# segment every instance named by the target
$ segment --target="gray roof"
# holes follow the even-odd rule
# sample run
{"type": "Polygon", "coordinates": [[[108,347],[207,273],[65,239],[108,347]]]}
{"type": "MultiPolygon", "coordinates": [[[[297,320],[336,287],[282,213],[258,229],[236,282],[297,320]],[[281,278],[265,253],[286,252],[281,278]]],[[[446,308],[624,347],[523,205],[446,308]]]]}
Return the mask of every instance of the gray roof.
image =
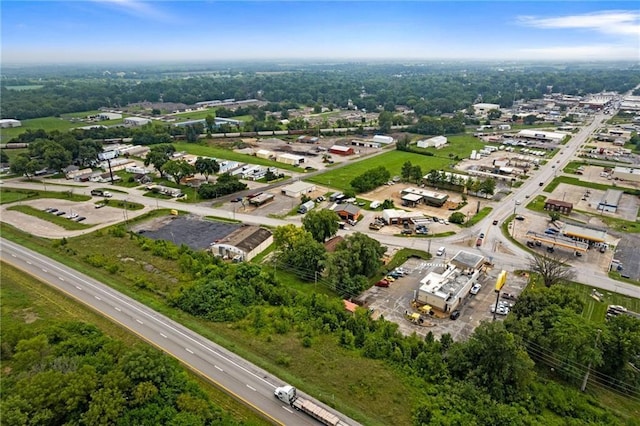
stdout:
{"type": "Polygon", "coordinates": [[[269,238],[273,234],[269,230],[255,226],[242,226],[230,234],[222,241],[219,242],[237,247],[248,254],[250,252],[269,238]]]}
{"type": "Polygon", "coordinates": [[[357,206],[349,203],[350,204],[339,204],[335,206],[333,210],[336,212],[343,211],[347,212],[349,214],[355,215],[360,213],[361,209],[357,206]]]}
{"type": "Polygon", "coordinates": [[[470,252],[460,250],[449,262],[462,269],[469,268],[478,269],[481,265],[484,260],[484,256],[475,254],[470,252]]]}

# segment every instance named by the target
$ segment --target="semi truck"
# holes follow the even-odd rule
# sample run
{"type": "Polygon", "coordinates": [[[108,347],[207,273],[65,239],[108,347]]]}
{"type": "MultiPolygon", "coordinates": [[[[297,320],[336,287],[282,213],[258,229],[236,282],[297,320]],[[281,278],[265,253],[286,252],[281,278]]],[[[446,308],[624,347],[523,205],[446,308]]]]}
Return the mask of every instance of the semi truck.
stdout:
{"type": "Polygon", "coordinates": [[[274,392],[275,397],[288,404],[293,408],[297,410],[305,413],[325,425],[332,426],[349,426],[348,424],[342,421],[339,417],[311,401],[302,397],[298,396],[296,388],[290,385],[286,385],[281,387],[277,387],[274,392]]]}

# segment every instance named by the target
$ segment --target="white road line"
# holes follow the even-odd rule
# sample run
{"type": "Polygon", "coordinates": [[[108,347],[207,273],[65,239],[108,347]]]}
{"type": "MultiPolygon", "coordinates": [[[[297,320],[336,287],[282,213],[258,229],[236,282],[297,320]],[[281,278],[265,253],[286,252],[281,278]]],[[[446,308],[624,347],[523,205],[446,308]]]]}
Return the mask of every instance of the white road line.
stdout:
{"type": "Polygon", "coordinates": [[[116,306],[113,308],[119,312],[121,312],[121,308],[120,308],[116,306]]]}
{"type": "Polygon", "coordinates": [[[223,369],[216,365],[213,366],[218,370],[222,372],[223,370],[223,369]]]}
{"type": "Polygon", "coordinates": [[[143,323],[140,319],[136,319],[136,322],[140,323],[138,324],[143,324],[143,323]]]}
{"type": "Polygon", "coordinates": [[[64,278],[60,276],[57,278],[62,281],[64,281],[64,278]]]}
{"type": "Polygon", "coordinates": [[[191,349],[187,348],[184,349],[191,354],[195,354],[194,353],[191,349]]]}
{"type": "Polygon", "coordinates": [[[18,257],[16,255],[12,253],[11,256],[15,258],[18,257]]]}
{"type": "Polygon", "coordinates": [[[250,389],[254,391],[255,391],[257,390],[253,387],[247,384],[245,385],[250,389]]]}
{"type": "Polygon", "coordinates": [[[160,334],[161,336],[166,339],[167,337],[165,334],[161,333],[160,334]]]}
{"type": "Polygon", "coordinates": [[[81,290],[83,289],[79,286],[77,286],[75,287],[79,290],[81,290]]]}
{"type": "Polygon", "coordinates": [[[288,408],[289,407],[283,406],[282,407],[282,408],[290,413],[294,414],[293,413],[293,411],[288,408]]]}
{"type": "Polygon", "coordinates": [[[41,268],[42,271],[46,273],[47,273],[47,270],[43,268],[41,268]]]}
{"type": "Polygon", "coordinates": [[[98,296],[96,294],[95,297],[94,295],[95,299],[100,300],[102,299],[98,296]]]}
{"type": "Polygon", "coordinates": [[[31,262],[27,260],[26,262],[27,264],[32,265],[32,263],[31,262]]]}

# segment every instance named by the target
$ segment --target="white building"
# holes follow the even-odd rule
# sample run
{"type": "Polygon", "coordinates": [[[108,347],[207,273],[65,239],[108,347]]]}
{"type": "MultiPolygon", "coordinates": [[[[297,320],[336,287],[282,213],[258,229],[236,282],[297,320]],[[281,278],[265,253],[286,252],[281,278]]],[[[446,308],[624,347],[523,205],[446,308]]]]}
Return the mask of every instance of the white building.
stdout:
{"type": "Polygon", "coordinates": [[[286,164],[293,165],[299,165],[304,162],[304,157],[302,156],[286,153],[282,154],[280,154],[276,157],[276,161],[279,162],[286,164]]]}
{"type": "Polygon", "coordinates": [[[122,114],[118,113],[102,112],[97,116],[99,120],[115,120],[120,119],[122,118],[122,114]]]}
{"type": "Polygon", "coordinates": [[[620,180],[625,181],[640,182],[640,169],[636,169],[627,167],[616,166],[613,171],[613,175],[620,180]]]}
{"type": "Polygon", "coordinates": [[[124,123],[125,125],[134,126],[143,126],[147,124],[151,123],[151,120],[146,118],[136,117],[128,117],[124,119],[124,123]]]}
{"type": "Polygon", "coordinates": [[[389,136],[379,135],[375,135],[372,139],[373,142],[378,143],[382,145],[387,145],[393,143],[394,141],[393,137],[389,136]]]}
{"type": "Polygon", "coordinates": [[[567,136],[565,133],[552,132],[530,129],[524,129],[520,130],[516,136],[520,138],[531,139],[541,141],[559,143],[567,136]]]}
{"type": "Polygon", "coordinates": [[[6,128],[21,127],[22,125],[21,121],[14,119],[0,119],[0,128],[6,128]]]}
{"type": "Polygon", "coordinates": [[[242,226],[234,231],[223,239],[211,244],[210,249],[213,255],[221,257],[225,259],[236,261],[249,261],[268,247],[273,241],[273,235],[269,230],[255,226],[242,226]]]}
{"type": "Polygon", "coordinates": [[[443,146],[447,143],[447,138],[444,136],[436,136],[431,138],[418,141],[417,143],[417,147],[421,148],[425,148],[432,147],[439,148],[443,146]]]}
{"type": "Polygon", "coordinates": [[[476,116],[486,116],[490,110],[498,110],[500,109],[500,105],[498,104],[484,103],[478,103],[473,105],[474,112],[476,116]]]}
{"type": "Polygon", "coordinates": [[[290,197],[299,198],[301,195],[310,193],[316,190],[316,184],[301,181],[297,181],[291,184],[281,188],[282,194],[290,197]]]}

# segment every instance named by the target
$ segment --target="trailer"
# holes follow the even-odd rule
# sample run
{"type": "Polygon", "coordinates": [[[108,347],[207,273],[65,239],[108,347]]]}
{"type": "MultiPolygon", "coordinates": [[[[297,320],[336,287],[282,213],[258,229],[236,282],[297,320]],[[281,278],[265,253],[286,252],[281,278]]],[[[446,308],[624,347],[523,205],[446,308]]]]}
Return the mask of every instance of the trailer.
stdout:
{"type": "Polygon", "coordinates": [[[298,397],[296,388],[290,385],[286,385],[281,387],[276,388],[273,395],[280,400],[288,404],[296,410],[303,412],[327,426],[350,426],[344,422],[336,415],[318,405],[312,401],[299,396],[298,397]]]}

